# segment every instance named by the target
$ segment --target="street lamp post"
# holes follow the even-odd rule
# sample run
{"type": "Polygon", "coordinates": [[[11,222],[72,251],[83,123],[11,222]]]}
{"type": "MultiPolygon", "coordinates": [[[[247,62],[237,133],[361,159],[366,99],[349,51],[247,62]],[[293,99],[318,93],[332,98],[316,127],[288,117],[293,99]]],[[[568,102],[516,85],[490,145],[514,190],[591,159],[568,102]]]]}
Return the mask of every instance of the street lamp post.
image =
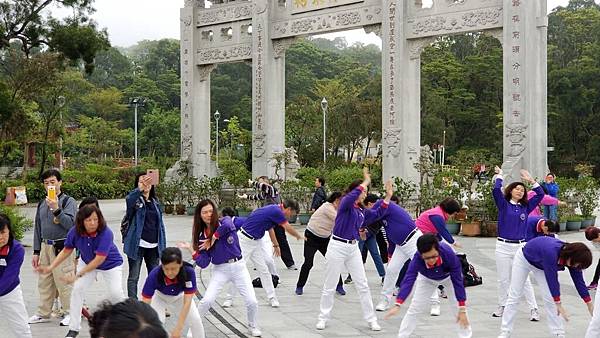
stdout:
{"type": "Polygon", "coordinates": [[[216,164],[217,170],[219,167],[219,161],[218,163],[219,157],[219,124],[220,114],[218,110],[214,113],[214,118],[216,121],[216,164]]]}
{"type": "Polygon", "coordinates": [[[130,103],[129,105],[134,107],[134,166],[137,167],[138,165],[138,107],[144,107],[146,102],[145,98],[137,97],[136,98],[132,98],[130,99],[130,103]]]}
{"type": "Polygon", "coordinates": [[[326,160],[326,115],[328,107],[328,103],[325,97],[324,96],[321,102],[321,106],[323,111],[323,166],[325,166],[326,160]]]}

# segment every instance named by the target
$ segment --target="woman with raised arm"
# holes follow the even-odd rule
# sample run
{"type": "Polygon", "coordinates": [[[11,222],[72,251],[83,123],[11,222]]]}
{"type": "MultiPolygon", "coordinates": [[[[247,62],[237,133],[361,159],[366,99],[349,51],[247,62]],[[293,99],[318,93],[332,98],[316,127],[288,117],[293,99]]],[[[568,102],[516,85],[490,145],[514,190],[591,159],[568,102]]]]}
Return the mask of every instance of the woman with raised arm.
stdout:
{"type": "MultiPolygon", "coordinates": [[[[342,269],[346,268],[352,276],[360,299],[364,318],[372,331],[381,331],[377,320],[358,245],[358,238],[366,238],[366,229],[362,227],[365,218],[362,205],[367,193],[367,188],[371,181],[370,174],[367,168],[363,168],[363,180],[356,180],[348,187],[338,206],[337,214],[332,232],[332,238],[328,245],[326,256],[326,274],[320,304],[320,312],[316,326],[319,331],[325,329],[327,322],[330,318],[334,303],[334,294],[342,269]]],[[[393,193],[393,184],[389,180],[386,184],[386,197],[377,212],[384,215],[393,193]]]]}
{"type": "MultiPolygon", "coordinates": [[[[504,188],[504,194],[502,190],[503,182],[502,170],[496,165],[495,170],[496,176],[492,194],[498,210],[498,234],[495,251],[496,263],[498,278],[498,308],[491,316],[496,317],[502,317],[507,299],[514,257],[518,251],[526,243],[527,221],[528,215],[537,207],[544,196],[544,192],[540,185],[534,180],[527,170],[521,170],[521,179],[533,185],[532,189],[535,191],[535,196],[528,201],[527,190],[523,182],[513,182],[504,188]]],[[[530,321],[539,321],[538,307],[529,278],[527,278],[524,285],[525,296],[530,308],[530,321]]]]}

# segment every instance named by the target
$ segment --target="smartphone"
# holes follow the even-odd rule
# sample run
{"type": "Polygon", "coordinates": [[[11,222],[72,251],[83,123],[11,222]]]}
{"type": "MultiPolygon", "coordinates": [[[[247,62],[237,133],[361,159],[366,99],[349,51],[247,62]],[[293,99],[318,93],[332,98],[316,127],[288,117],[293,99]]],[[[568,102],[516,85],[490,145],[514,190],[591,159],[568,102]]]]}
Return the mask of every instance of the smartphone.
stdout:
{"type": "Polygon", "coordinates": [[[151,179],[151,184],[154,186],[158,185],[159,181],[159,170],[157,169],[148,169],[146,175],[150,177],[151,179]]]}
{"type": "Polygon", "coordinates": [[[47,194],[48,199],[55,201],[56,201],[56,187],[54,186],[48,186],[47,189],[47,194]]]}

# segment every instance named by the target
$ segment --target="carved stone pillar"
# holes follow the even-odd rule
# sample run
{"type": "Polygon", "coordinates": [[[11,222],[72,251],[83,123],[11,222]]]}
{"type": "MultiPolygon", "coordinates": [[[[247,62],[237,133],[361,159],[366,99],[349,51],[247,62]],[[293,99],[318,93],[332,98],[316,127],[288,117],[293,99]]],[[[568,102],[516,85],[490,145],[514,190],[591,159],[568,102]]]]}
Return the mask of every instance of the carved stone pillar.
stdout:
{"type": "Polygon", "coordinates": [[[210,157],[210,130],[211,126],[210,87],[210,74],[216,65],[209,65],[197,66],[196,53],[200,39],[193,37],[196,31],[193,24],[198,12],[197,2],[187,0],[186,7],[181,9],[181,97],[181,159],[191,162],[193,176],[200,177],[204,175],[212,176],[216,175],[216,167],[210,157]]]}
{"type": "Polygon", "coordinates": [[[270,31],[269,14],[272,9],[273,4],[269,4],[267,0],[256,0],[252,22],[253,30],[252,64],[253,72],[253,150],[252,173],[254,177],[265,175],[271,177],[275,174],[272,160],[273,153],[284,152],[285,139],[285,53],[276,53],[270,31]]]}
{"type": "Polygon", "coordinates": [[[504,0],[504,14],[503,54],[504,76],[503,135],[503,169],[505,173],[507,182],[515,181],[520,179],[519,170],[523,168],[529,170],[534,177],[542,178],[548,170],[547,159],[547,26],[546,1],[504,0]]]}
{"type": "Polygon", "coordinates": [[[382,0],[382,25],[381,29],[382,39],[382,110],[383,176],[385,180],[391,177],[401,177],[418,183],[418,173],[413,164],[418,161],[420,141],[420,58],[410,58],[409,44],[406,38],[406,32],[403,24],[406,13],[405,1],[399,0],[382,0]]]}

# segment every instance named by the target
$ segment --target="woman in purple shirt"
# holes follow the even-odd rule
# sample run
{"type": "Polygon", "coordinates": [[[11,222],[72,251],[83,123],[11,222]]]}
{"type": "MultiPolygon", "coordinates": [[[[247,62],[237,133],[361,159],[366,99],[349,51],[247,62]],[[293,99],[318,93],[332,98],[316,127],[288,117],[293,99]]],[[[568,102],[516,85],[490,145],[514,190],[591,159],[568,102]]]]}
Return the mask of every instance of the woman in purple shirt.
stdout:
{"type": "MultiPolygon", "coordinates": [[[[348,188],[339,205],[332,233],[332,239],[328,244],[326,255],[326,274],[320,304],[320,312],[316,326],[317,330],[323,330],[331,316],[334,303],[334,295],[341,271],[344,267],[348,269],[354,280],[355,285],[358,292],[363,312],[364,318],[368,323],[371,330],[376,331],[382,330],[377,320],[358,245],[358,238],[366,238],[366,228],[361,228],[365,217],[363,213],[362,203],[366,196],[368,187],[371,181],[368,169],[363,168],[363,181],[358,180],[352,183],[348,188]]],[[[389,204],[390,199],[393,194],[393,185],[390,180],[386,184],[386,197],[379,210],[383,212],[389,204]]]]}
{"type": "Polygon", "coordinates": [[[192,246],[188,243],[178,243],[179,247],[188,249],[192,254],[193,259],[201,269],[207,268],[209,264],[213,263],[212,276],[199,305],[200,316],[204,316],[211,308],[217,296],[226,283],[231,282],[238,290],[240,294],[244,299],[247,311],[248,327],[251,335],[255,337],[261,336],[261,332],[257,325],[256,318],[258,305],[248,270],[242,255],[238,237],[237,230],[230,217],[224,217],[219,219],[216,205],[210,200],[201,200],[195,210],[192,238],[192,246]]]}
{"type": "Polygon", "coordinates": [[[176,324],[169,337],[181,337],[183,332],[188,332],[187,328],[191,327],[192,338],[205,338],[203,323],[193,300],[196,290],[196,278],[194,269],[190,264],[183,262],[181,250],[179,248],[169,247],[162,252],[161,259],[161,264],[152,270],[146,280],[142,292],[142,296],[143,302],[150,304],[159,315],[161,322],[165,323],[165,314],[167,309],[178,315],[176,324]]]}
{"type": "Polygon", "coordinates": [[[32,334],[28,322],[28,317],[20,284],[19,274],[24,258],[25,252],[21,243],[14,238],[9,218],[5,214],[0,214],[0,313],[2,317],[7,323],[10,330],[16,337],[31,338],[32,334]]]}
{"type": "Polygon", "coordinates": [[[77,213],[74,226],[68,233],[64,244],[64,248],[49,266],[40,266],[37,271],[44,274],[49,273],[66,259],[76,247],[80,253],[76,275],[65,282],[74,283],[70,303],[71,319],[66,337],[76,337],[80,331],[81,323],[81,315],[84,295],[87,290],[94,282],[98,274],[102,274],[108,293],[109,299],[114,302],[118,302],[124,298],[122,286],[122,267],[123,259],[113,241],[113,233],[107,225],[99,208],[92,204],[83,206],[77,213]]]}
{"type": "Polygon", "coordinates": [[[523,287],[531,271],[538,284],[545,305],[549,328],[553,337],[565,338],[564,321],[558,316],[562,316],[564,320],[568,320],[568,316],[561,304],[560,285],[558,279],[558,271],[562,271],[567,267],[577,291],[587,306],[589,313],[593,314],[593,305],[584,281],[582,270],[588,268],[592,262],[592,253],[584,243],[566,243],[552,237],[543,236],[532,239],[522,248],[520,248],[515,256],[512,268],[512,277],[506,306],[502,320],[501,333],[497,338],[507,338],[511,337],[515,317],[518,305],[523,292],[523,287]]]}
{"type": "MultiPolygon", "coordinates": [[[[495,254],[498,279],[498,308],[491,316],[496,317],[502,317],[506,301],[511,278],[511,269],[515,255],[525,242],[527,223],[527,218],[531,211],[537,207],[544,195],[543,189],[531,176],[527,170],[521,170],[521,180],[531,183],[536,194],[531,200],[527,200],[527,190],[523,182],[514,182],[505,187],[503,194],[502,189],[503,181],[502,170],[495,166],[496,178],[492,194],[498,210],[498,237],[496,243],[495,254]]],[[[528,278],[524,286],[525,296],[530,308],[530,321],[539,321],[538,308],[530,281],[528,278]]]]}
{"type": "Polygon", "coordinates": [[[443,285],[447,288],[450,295],[454,294],[458,305],[452,308],[458,324],[457,331],[459,338],[470,338],[472,334],[466,311],[466,294],[463,282],[462,266],[453,249],[445,243],[440,243],[435,235],[430,233],[421,236],[417,241],[417,251],[410,263],[396,300],[396,306],[389,310],[385,317],[386,320],[399,312],[400,307],[408,297],[416,283],[415,291],[412,300],[399,329],[398,338],[409,338],[416,327],[419,314],[423,313],[429,304],[429,298],[439,285],[443,285]]]}

